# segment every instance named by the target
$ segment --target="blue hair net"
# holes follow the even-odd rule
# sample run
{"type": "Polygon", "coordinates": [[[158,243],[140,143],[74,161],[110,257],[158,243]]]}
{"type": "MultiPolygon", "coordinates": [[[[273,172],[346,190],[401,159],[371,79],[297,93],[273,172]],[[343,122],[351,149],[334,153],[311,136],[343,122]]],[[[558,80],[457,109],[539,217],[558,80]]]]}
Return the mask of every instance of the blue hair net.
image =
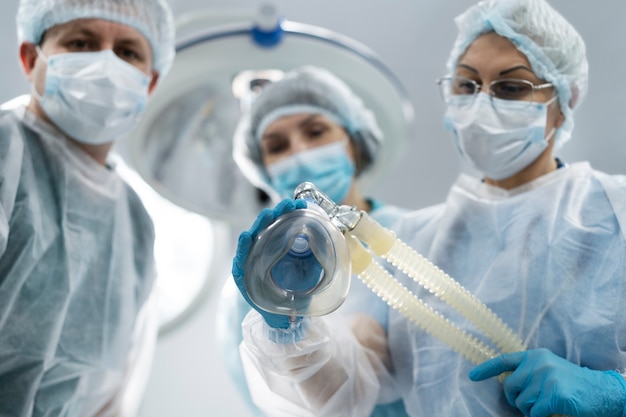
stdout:
{"type": "Polygon", "coordinates": [[[527,58],[537,76],[553,84],[557,91],[560,108],[565,118],[563,125],[557,130],[555,144],[558,148],[570,139],[573,128],[573,111],[582,101],[586,93],[588,84],[588,64],[585,45],[583,39],[570,23],[544,0],[484,0],[471,7],[455,19],[458,29],[458,35],[448,60],[447,67],[449,73],[454,73],[459,59],[474,40],[481,35],[492,31],[510,40],[527,58]]]}
{"type": "Polygon", "coordinates": [[[127,25],[137,30],[144,35],[149,42],[153,52],[153,69],[159,72],[161,80],[165,76],[172,64],[175,53],[175,32],[173,16],[170,8],[166,0],[20,0],[17,19],[18,38],[20,42],[26,41],[37,44],[41,41],[43,34],[51,27],[74,20],[86,18],[94,18],[107,20],[127,25]]]}

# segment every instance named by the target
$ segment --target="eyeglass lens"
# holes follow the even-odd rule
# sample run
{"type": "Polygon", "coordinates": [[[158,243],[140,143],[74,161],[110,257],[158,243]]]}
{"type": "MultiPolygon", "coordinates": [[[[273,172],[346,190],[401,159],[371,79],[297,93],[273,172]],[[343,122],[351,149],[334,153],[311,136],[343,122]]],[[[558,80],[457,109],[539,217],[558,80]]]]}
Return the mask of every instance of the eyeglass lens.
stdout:
{"type": "MultiPolygon", "coordinates": [[[[522,80],[502,79],[497,80],[490,84],[490,94],[495,98],[506,100],[532,101],[534,88],[531,82],[522,80]]],[[[481,87],[478,83],[473,80],[461,77],[453,77],[455,78],[443,79],[440,84],[444,98],[453,95],[476,95],[480,91],[481,87]]]]}

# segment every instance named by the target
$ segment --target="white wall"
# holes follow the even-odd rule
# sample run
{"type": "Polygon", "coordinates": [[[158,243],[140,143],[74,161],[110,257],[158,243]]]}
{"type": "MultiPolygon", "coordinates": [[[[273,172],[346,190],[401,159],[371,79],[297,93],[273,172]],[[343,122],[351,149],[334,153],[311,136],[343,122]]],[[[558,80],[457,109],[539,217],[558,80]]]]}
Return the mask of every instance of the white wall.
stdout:
{"type": "MultiPolygon", "coordinates": [[[[443,199],[450,184],[458,174],[460,166],[450,139],[441,127],[443,109],[434,80],[444,74],[446,59],[456,33],[452,18],[474,2],[469,0],[391,0],[383,1],[361,0],[274,0],[273,4],[281,10],[287,19],[322,26],[351,37],[372,48],[405,85],[416,110],[417,136],[409,142],[403,159],[395,172],[380,186],[375,194],[389,203],[416,208],[435,203],[443,199]]],[[[626,90],[622,89],[626,60],[626,26],[623,22],[626,11],[625,0],[600,0],[595,2],[578,0],[552,0],[551,4],[571,21],[586,40],[590,65],[590,85],[587,99],[575,114],[576,126],[572,140],[559,155],[567,162],[589,160],[595,168],[611,173],[626,173],[626,90]]],[[[246,416],[245,410],[226,374],[215,346],[214,325],[216,292],[207,296],[204,304],[181,326],[165,335],[159,343],[152,379],[149,386],[142,415],[146,417],[175,416],[195,417],[218,416],[246,416]]],[[[18,67],[14,17],[18,2],[3,2],[0,15],[1,57],[4,78],[0,86],[0,101],[28,91],[28,86],[18,67]]],[[[202,8],[257,7],[260,2],[249,0],[170,0],[176,14],[202,8]]],[[[215,272],[215,289],[228,273],[231,255],[226,255],[224,265],[215,272]]],[[[223,244],[226,249],[232,250],[233,241],[223,244]]]]}

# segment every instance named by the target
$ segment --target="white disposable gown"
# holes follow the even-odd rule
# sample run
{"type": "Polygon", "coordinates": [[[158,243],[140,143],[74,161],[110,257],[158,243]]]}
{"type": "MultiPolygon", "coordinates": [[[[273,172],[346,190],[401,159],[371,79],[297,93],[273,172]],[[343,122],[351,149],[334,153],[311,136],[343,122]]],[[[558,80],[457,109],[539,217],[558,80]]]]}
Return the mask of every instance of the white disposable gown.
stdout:
{"type": "MultiPolygon", "coordinates": [[[[400,238],[435,263],[483,301],[533,348],[544,347],[577,364],[598,370],[623,369],[626,365],[626,316],[624,310],[626,289],[626,177],[611,176],[595,171],[586,163],[576,163],[557,170],[517,189],[505,191],[463,174],[453,186],[445,203],[409,214],[396,227],[400,238]]],[[[269,343],[263,337],[258,317],[251,313],[246,318],[243,349],[244,365],[259,394],[265,393],[271,415],[366,416],[372,398],[380,398],[389,385],[377,370],[376,361],[367,361],[366,352],[342,333],[332,315],[316,321],[304,338],[287,346],[269,343]],[[334,389],[333,395],[325,395],[328,384],[334,389]],[[379,378],[375,384],[371,379],[372,371],[379,378]]],[[[398,389],[410,416],[521,416],[520,412],[508,405],[498,379],[479,382],[469,381],[468,374],[474,365],[447,346],[411,324],[396,312],[389,311],[388,344],[394,371],[393,389],[398,389]]],[[[401,274],[397,276],[403,283],[453,322],[483,340],[487,340],[460,315],[401,274]]]]}
{"type": "Polygon", "coordinates": [[[125,392],[140,395],[155,337],[155,328],[148,312],[148,301],[155,276],[153,254],[154,233],[152,223],[137,196],[110,167],[101,166],[51,126],[40,120],[22,106],[0,112],[0,415],[17,417],[60,416],[88,417],[92,416],[133,415],[124,407],[135,400],[124,397],[125,392]]]}

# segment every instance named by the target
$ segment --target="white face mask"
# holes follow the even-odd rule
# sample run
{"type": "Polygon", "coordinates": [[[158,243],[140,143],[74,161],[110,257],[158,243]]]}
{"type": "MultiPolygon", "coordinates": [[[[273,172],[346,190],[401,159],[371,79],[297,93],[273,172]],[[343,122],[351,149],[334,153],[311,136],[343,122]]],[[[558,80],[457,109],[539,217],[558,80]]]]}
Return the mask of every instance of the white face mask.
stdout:
{"type": "Polygon", "coordinates": [[[130,131],[136,124],[147,102],[150,77],[135,67],[119,58],[110,49],[96,52],[84,52],[55,54],[46,59],[38,46],[37,52],[47,65],[44,95],[39,95],[33,87],[34,94],[40,102],[45,113],[56,126],[73,139],[86,144],[98,145],[111,142],[130,131]]]}
{"type": "Polygon", "coordinates": [[[448,104],[444,120],[445,128],[453,133],[455,143],[462,157],[470,163],[473,167],[492,179],[501,180],[508,178],[525,168],[538,158],[548,145],[548,141],[556,131],[554,127],[546,137],[547,107],[556,100],[556,96],[545,103],[531,103],[520,101],[504,100],[489,96],[485,93],[479,93],[471,106],[464,105],[473,97],[461,96],[453,96],[448,104]],[[490,101],[497,102],[495,107],[490,101]]]}

